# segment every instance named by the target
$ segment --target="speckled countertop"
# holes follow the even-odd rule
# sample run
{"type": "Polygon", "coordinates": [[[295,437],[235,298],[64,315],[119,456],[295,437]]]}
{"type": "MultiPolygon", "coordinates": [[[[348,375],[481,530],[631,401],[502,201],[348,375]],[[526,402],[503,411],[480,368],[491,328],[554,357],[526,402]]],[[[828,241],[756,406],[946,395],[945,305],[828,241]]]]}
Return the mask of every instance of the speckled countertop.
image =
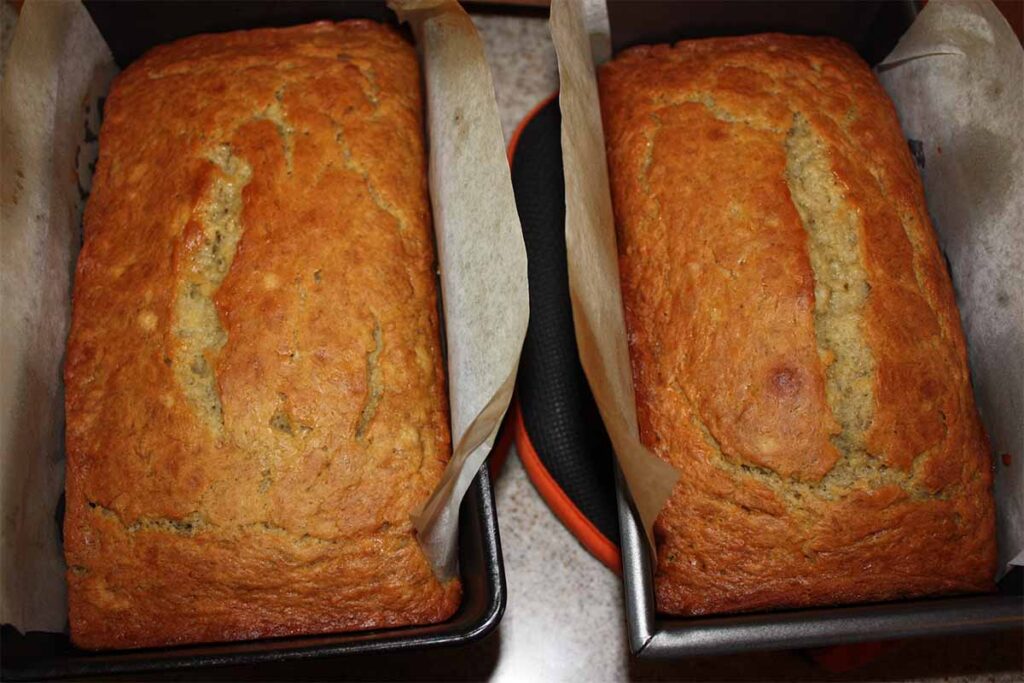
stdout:
{"type": "MultiPolygon", "coordinates": [[[[910,641],[894,644],[876,660],[855,671],[839,675],[826,673],[800,651],[690,659],[677,662],[639,663],[630,659],[626,643],[621,588],[618,578],[587,553],[559,523],[533,489],[514,453],[496,482],[497,505],[508,587],[508,603],[502,622],[493,634],[471,646],[418,653],[297,662],[177,673],[179,679],[281,679],[564,681],[674,680],[902,680],[925,681],[1019,681],[1024,675],[1024,644],[1020,631],[994,635],[910,641]]],[[[522,117],[557,87],[556,62],[544,18],[484,15],[473,17],[487,45],[506,141],[522,117]]],[[[13,22],[10,8],[3,1],[4,41],[13,22]]]]}

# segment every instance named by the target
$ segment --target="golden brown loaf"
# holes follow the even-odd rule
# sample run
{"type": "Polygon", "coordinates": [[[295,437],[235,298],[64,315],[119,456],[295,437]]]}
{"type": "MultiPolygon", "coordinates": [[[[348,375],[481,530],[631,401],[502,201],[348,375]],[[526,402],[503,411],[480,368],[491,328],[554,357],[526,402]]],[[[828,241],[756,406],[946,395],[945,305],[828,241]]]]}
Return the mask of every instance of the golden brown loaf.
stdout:
{"type": "Polygon", "coordinates": [[[73,319],[65,369],[68,455],[65,537],[72,639],[86,648],[133,647],[384,627],[445,620],[461,599],[458,581],[440,585],[414,538],[409,513],[434,489],[449,455],[447,408],[440,348],[422,128],[419,71],[414,49],[390,28],[365,20],[195,37],[153,50],[119,76],[106,103],[99,163],[85,218],[85,242],[77,265],[73,319]]]}
{"type": "Polygon", "coordinates": [[[920,183],[892,105],[868,68],[849,47],[832,39],[763,35],[629,49],[600,71],[600,85],[641,439],[682,475],[657,524],[657,606],[667,613],[694,614],[851,602],[990,588],[994,572],[994,521],[989,454],[972,396],[962,332],[951,286],[925,207],[920,183]]]}

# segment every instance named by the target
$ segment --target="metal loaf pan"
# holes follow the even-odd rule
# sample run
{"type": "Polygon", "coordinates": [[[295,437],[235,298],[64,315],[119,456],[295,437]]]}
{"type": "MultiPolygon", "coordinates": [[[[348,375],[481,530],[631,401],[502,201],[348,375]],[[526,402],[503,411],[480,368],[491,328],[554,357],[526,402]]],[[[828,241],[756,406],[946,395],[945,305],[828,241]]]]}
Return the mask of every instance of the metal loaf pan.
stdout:
{"type": "MultiPolygon", "coordinates": [[[[462,602],[456,614],[445,623],[380,630],[138,650],[91,652],[73,647],[66,633],[31,632],[23,635],[6,623],[2,628],[2,680],[30,680],[89,675],[104,675],[149,671],[167,671],[204,666],[235,665],[382,652],[391,652],[469,643],[489,633],[500,621],[507,599],[494,496],[486,466],[480,470],[461,505],[459,531],[459,559],[463,593],[462,602]]],[[[270,26],[286,26],[326,19],[367,18],[394,23],[395,17],[382,2],[199,2],[195,1],[114,3],[84,2],[121,68],[154,46],[193,34],[270,26]]]]}
{"type": "MultiPolygon", "coordinates": [[[[751,614],[684,618],[667,616],[656,613],[650,549],[620,475],[617,471],[617,496],[628,637],[631,652],[641,658],[662,659],[761,650],[802,648],[898,638],[976,633],[1024,626],[1020,568],[1001,580],[997,594],[751,614]]],[[[917,11],[917,3],[867,0],[860,2],[707,2],[648,0],[632,2],[609,0],[608,5],[614,52],[634,44],[669,42],[689,38],[771,32],[836,36],[852,44],[870,64],[880,62],[913,21],[917,11]]]]}

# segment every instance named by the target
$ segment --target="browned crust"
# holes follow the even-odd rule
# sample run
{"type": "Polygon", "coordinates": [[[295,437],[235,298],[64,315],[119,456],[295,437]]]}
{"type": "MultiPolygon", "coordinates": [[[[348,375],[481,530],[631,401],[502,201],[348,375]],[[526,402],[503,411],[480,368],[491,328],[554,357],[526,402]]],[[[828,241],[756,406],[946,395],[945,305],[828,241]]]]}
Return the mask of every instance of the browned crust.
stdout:
{"type": "Polygon", "coordinates": [[[440,346],[422,128],[419,68],[413,48],[391,29],[368,21],[198,36],[152,50],[117,78],[106,104],[99,163],[85,218],[85,241],[77,267],[72,328],[65,367],[68,465],[65,537],[72,639],[85,648],[135,647],[374,628],[443,621],[461,601],[459,581],[439,584],[415,539],[409,514],[435,487],[451,451],[440,346]],[[213,194],[232,180],[215,160],[218,148],[250,169],[241,191],[241,237],[229,269],[211,297],[227,342],[204,350],[222,406],[222,428],[201,417],[174,374],[189,342],[175,326],[183,281],[196,275],[213,194]]]}
{"type": "Polygon", "coordinates": [[[849,47],[832,39],[763,35],[633,48],[601,69],[600,87],[641,436],[644,443],[681,471],[680,482],[657,522],[658,558],[656,593],[660,611],[693,614],[866,601],[991,588],[995,561],[994,520],[989,453],[971,394],[964,341],[951,285],[925,208],[922,189],[891,103],[870,71],[849,47]],[[824,390],[833,356],[815,341],[815,274],[809,254],[808,233],[787,184],[787,138],[801,120],[824,151],[840,201],[857,222],[855,247],[870,290],[862,309],[858,340],[872,354],[870,426],[863,434],[866,463],[850,466],[836,440],[843,429],[824,390]]]}

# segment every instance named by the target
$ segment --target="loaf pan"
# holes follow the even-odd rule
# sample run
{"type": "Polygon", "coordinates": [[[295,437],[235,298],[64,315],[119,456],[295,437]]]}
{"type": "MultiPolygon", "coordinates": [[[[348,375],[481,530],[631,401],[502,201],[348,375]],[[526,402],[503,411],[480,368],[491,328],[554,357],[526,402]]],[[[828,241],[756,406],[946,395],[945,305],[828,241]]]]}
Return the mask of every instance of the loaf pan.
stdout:
{"type": "Polygon", "coordinates": [[[975,633],[1020,627],[1024,623],[1020,568],[999,582],[999,594],[909,601],[863,606],[809,609],[733,616],[674,618],[656,614],[649,552],[646,539],[631,508],[578,358],[571,314],[565,256],[563,173],[560,150],[560,119],[557,98],[542,104],[522,123],[512,159],[512,176],[530,262],[531,325],[524,348],[517,385],[517,409],[513,417],[517,446],[528,473],[540,468],[559,493],[552,498],[541,485],[537,489],[581,543],[616,572],[620,567],[625,584],[625,605],[630,649],[641,658],[668,658],[774,649],[789,649],[895,638],[975,633]],[[572,516],[557,513],[568,501],[575,507],[572,516]],[[595,549],[593,538],[599,534],[607,551],[595,549]]]}
{"type": "Polygon", "coordinates": [[[518,446],[527,471],[539,466],[559,488],[560,497],[573,503],[580,514],[574,522],[561,515],[562,521],[590,551],[616,571],[620,567],[625,584],[626,615],[630,649],[641,658],[665,658],[773,649],[788,649],[894,638],[964,634],[1020,627],[1024,623],[1020,568],[1002,580],[997,595],[931,599],[866,606],[811,609],[748,615],[680,619],[656,615],[648,545],[630,506],[578,360],[572,323],[564,249],[564,199],[559,141],[560,125],[557,99],[538,108],[522,125],[512,164],[512,175],[530,261],[531,326],[524,349],[517,386],[518,410],[513,416],[518,446]],[[586,537],[600,532],[611,552],[597,552],[586,537]]]}
{"type": "MultiPolygon", "coordinates": [[[[482,467],[466,495],[460,511],[459,557],[463,596],[459,610],[445,623],[370,631],[125,651],[88,652],[72,646],[67,633],[30,632],[24,635],[6,623],[2,627],[0,647],[0,677],[4,680],[30,680],[150,671],[165,671],[204,666],[234,665],[379,652],[390,652],[469,643],[489,633],[499,623],[507,600],[494,498],[487,469],[482,467]]],[[[299,24],[324,19],[368,18],[393,23],[395,18],[382,2],[296,2],[274,3],[234,2],[86,2],[85,4],[121,69],[153,46],[198,33],[299,24]]]]}
{"type": "MultiPolygon", "coordinates": [[[[878,604],[726,616],[682,618],[656,614],[650,550],[638,518],[629,501],[621,474],[617,471],[617,493],[628,638],[631,651],[641,658],[670,658],[761,650],[801,648],[910,637],[968,634],[1023,626],[1021,572],[1019,568],[1000,581],[998,594],[906,601],[878,604]]],[[[914,19],[918,8],[914,2],[764,2],[720,3],[648,1],[636,3],[611,0],[608,4],[614,51],[638,43],[668,42],[688,38],[773,32],[836,36],[852,44],[872,66],[889,53],[914,19]]]]}

